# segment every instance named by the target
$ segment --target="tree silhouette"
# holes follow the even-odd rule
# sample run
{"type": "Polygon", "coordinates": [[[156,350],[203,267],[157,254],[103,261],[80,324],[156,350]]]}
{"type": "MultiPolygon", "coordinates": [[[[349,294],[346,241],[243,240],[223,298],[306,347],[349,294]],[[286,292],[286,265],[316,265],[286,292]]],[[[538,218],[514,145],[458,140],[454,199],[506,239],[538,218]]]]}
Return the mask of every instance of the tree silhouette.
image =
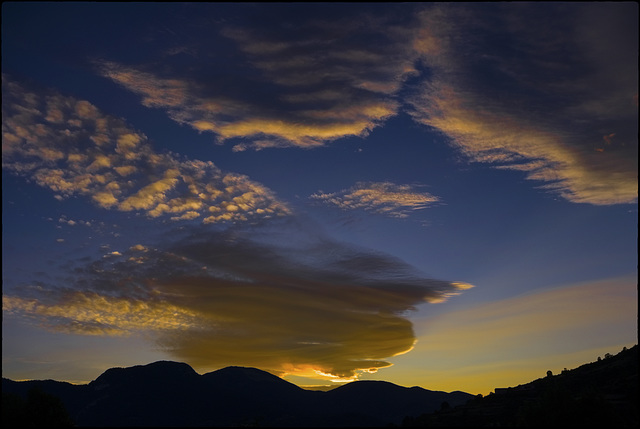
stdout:
{"type": "Polygon", "coordinates": [[[26,401],[18,395],[2,392],[2,417],[1,419],[3,427],[7,427],[26,426],[24,419],[26,412],[26,401]]]}
{"type": "Polygon", "coordinates": [[[73,423],[62,402],[58,397],[43,392],[38,388],[31,388],[27,394],[26,400],[19,396],[14,394],[2,393],[2,423],[3,427],[72,427],[73,423]]]}

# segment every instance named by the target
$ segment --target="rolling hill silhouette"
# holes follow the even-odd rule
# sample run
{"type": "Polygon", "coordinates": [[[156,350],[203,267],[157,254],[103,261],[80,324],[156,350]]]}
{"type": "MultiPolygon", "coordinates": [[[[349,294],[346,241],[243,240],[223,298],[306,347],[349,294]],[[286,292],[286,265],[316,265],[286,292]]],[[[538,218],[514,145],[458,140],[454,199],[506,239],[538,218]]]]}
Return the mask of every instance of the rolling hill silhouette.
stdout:
{"type": "Polygon", "coordinates": [[[28,398],[35,388],[52,398],[44,401],[50,407],[45,411],[51,413],[58,397],[76,426],[232,427],[237,426],[307,427],[366,427],[399,426],[426,427],[539,426],[579,426],[638,427],[638,360],[637,345],[614,356],[606,354],[605,358],[556,375],[552,375],[515,387],[499,389],[484,398],[459,391],[448,393],[413,387],[409,388],[382,381],[355,381],[325,392],[306,390],[269,373],[255,368],[231,367],[200,375],[187,364],[165,361],[126,368],[110,368],[88,385],[76,385],[50,380],[17,382],[3,378],[3,424],[10,419],[17,400],[28,398]]]}
{"type": "Polygon", "coordinates": [[[455,404],[463,404],[474,396],[461,392],[447,393],[427,390],[419,387],[407,388],[385,382],[357,381],[326,392],[306,390],[269,373],[255,368],[229,367],[199,376],[188,364],[166,361],[161,361],[145,365],[126,368],[111,368],[87,385],[77,385],[49,380],[17,382],[2,378],[2,394],[10,393],[25,397],[30,389],[37,387],[42,391],[60,398],[73,421],[79,426],[145,426],[149,427],[204,426],[224,427],[253,425],[286,427],[315,426],[384,426],[390,423],[399,424],[406,415],[414,415],[438,409],[443,401],[455,404]]]}

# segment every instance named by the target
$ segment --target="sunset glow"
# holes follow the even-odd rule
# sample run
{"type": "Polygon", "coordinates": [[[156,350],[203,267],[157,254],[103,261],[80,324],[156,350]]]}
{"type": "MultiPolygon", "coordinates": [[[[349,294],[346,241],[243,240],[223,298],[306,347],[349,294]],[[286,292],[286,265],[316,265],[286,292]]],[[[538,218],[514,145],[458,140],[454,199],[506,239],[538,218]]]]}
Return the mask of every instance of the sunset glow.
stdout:
{"type": "Polygon", "coordinates": [[[109,368],[168,360],[187,363],[201,374],[229,366],[257,367],[304,387],[362,380],[382,380],[410,387],[484,394],[543,376],[546,371],[576,366],[637,343],[638,8],[636,3],[235,3],[5,3],[2,12],[3,329],[3,377],[15,380],[42,379],[87,383],[109,368]]]}

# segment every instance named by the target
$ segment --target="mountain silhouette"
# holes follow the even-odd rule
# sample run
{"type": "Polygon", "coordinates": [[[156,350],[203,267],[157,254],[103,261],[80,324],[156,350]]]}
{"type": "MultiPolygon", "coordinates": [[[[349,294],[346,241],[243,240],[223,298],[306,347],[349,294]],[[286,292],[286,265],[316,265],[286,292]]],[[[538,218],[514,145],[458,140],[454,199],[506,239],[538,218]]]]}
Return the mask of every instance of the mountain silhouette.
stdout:
{"type": "Polygon", "coordinates": [[[36,387],[42,391],[60,398],[73,421],[79,426],[97,426],[196,427],[200,426],[221,427],[239,426],[320,427],[360,426],[367,427],[400,424],[404,416],[420,414],[438,409],[444,400],[455,406],[464,403],[474,396],[461,392],[434,392],[419,387],[405,388],[388,382],[370,381],[356,381],[326,392],[305,390],[272,374],[255,368],[229,367],[201,375],[197,374],[188,364],[166,361],[160,361],[146,365],[109,369],[88,385],[77,385],[49,380],[17,382],[2,378],[3,395],[10,394],[26,397],[30,389],[36,387]]]}
{"type": "Polygon", "coordinates": [[[232,366],[199,376],[188,364],[166,361],[125,368],[111,368],[89,384],[78,385],[50,380],[18,382],[2,378],[3,401],[2,414],[3,421],[22,422],[26,425],[46,420],[30,418],[28,409],[46,416],[60,416],[59,422],[67,422],[66,415],[78,426],[125,427],[224,427],[247,426],[288,427],[381,427],[390,425],[416,427],[555,426],[638,427],[638,358],[637,345],[614,356],[607,354],[604,358],[555,375],[551,374],[526,384],[508,388],[496,388],[494,393],[484,397],[458,391],[447,393],[415,387],[407,388],[383,381],[355,381],[327,391],[305,390],[270,373],[254,368],[232,366]],[[39,401],[35,407],[28,401],[39,401]]]}
{"type": "Polygon", "coordinates": [[[463,392],[455,392],[449,393],[428,390],[418,387],[407,388],[383,381],[364,380],[349,383],[328,391],[324,403],[327,408],[333,410],[333,414],[321,422],[326,426],[375,426],[381,422],[398,423],[407,415],[414,415],[413,410],[425,409],[438,410],[443,402],[450,402],[456,404],[464,404],[474,396],[463,392]]]}
{"type": "Polygon", "coordinates": [[[146,365],[142,365],[125,368],[112,368],[107,370],[89,385],[96,389],[126,385],[134,383],[143,382],[148,383],[151,388],[155,384],[159,386],[176,383],[180,384],[197,378],[200,376],[187,364],[168,361],[160,361],[146,365]]]}

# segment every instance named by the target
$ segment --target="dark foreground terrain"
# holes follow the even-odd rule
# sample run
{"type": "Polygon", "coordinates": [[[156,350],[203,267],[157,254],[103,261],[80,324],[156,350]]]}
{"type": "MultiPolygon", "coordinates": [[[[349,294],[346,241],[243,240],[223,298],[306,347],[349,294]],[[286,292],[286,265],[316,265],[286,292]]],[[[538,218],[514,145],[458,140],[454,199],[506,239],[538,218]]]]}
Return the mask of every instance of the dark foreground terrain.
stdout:
{"type": "Polygon", "coordinates": [[[446,405],[440,410],[415,417],[409,416],[403,420],[402,426],[411,427],[517,427],[521,426],[544,427],[638,427],[638,345],[613,356],[607,354],[605,358],[556,375],[549,374],[545,377],[520,386],[497,390],[486,397],[479,396],[463,405],[455,407],[446,405]]]}
{"type": "Polygon", "coordinates": [[[248,426],[297,427],[384,426],[390,423],[399,425],[404,417],[439,409],[444,401],[456,405],[465,403],[474,396],[461,392],[447,393],[427,390],[417,387],[407,388],[380,381],[359,381],[350,383],[326,392],[305,390],[266,372],[254,368],[230,367],[202,375],[197,374],[188,364],[163,361],[147,365],[127,368],[111,368],[86,386],[48,380],[18,382],[2,379],[3,400],[2,409],[3,424],[40,426],[55,421],[62,425],[72,422],[78,426],[219,427],[248,426]]]}
{"type": "Polygon", "coordinates": [[[486,397],[475,396],[462,392],[450,393],[431,391],[418,387],[407,388],[380,381],[356,381],[326,392],[305,390],[266,372],[254,368],[230,367],[202,375],[198,374],[187,364],[165,361],[127,368],[112,368],[87,385],[77,385],[49,380],[17,382],[2,378],[2,422],[4,427],[23,426],[92,426],[203,427],[263,426],[280,427],[370,427],[397,426],[425,427],[540,426],[571,426],[638,427],[638,372],[637,345],[630,349],[558,375],[551,375],[517,387],[500,389],[486,397]]]}

